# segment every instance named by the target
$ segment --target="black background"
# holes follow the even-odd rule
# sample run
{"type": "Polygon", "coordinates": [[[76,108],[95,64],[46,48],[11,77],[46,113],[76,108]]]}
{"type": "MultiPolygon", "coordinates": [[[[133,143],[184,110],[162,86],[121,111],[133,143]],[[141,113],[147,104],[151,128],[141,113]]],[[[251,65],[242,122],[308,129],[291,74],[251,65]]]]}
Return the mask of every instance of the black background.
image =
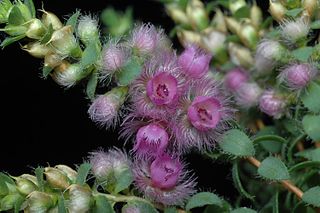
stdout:
{"type": "MultiPolygon", "coordinates": [[[[117,130],[111,130],[99,129],[88,117],[87,111],[89,103],[84,94],[83,87],[77,86],[67,90],[60,87],[49,78],[45,80],[40,76],[42,61],[31,56],[21,50],[17,42],[0,51],[0,60],[1,64],[0,71],[1,126],[0,159],[0,170],[15,175],[32,172],[32,169],[39,165],[43,166],[61,164],[72,166],[79,164],[86,158],[89,152],[101,147],[107,148],[113,146],[121,147],[124,141],[118,141],[117,130]]],[[[112,1],[102,0],[92,0],[88,1],[80,0],[66,0],[60,1],[49,0],[43,1],[44,9],[53,12],[61,18],[71,14],[78,8],[83,12],[98,14],[107,6],[112,6],[122,11],[129,5],[133,6],[135,19],[145,22],[151,22],[158,26],[162,26],[167,33],[174,25],[165,13],[163,6],[159,2],[145,0],[141,1],[117,0],[112,1]]],[[[215,191],[222,196],[232,199],[237,195],[231,180],[230,165],[213,162],[196,154],[186,155],[186,161],[193,170],[198,178],[198,185],[200,190],[215,191]]],[[[41,1],[35,0],[36,8],[41,8],[41,1]]],[[[174,48],[181,48],[175,39],[174,48]]]]}

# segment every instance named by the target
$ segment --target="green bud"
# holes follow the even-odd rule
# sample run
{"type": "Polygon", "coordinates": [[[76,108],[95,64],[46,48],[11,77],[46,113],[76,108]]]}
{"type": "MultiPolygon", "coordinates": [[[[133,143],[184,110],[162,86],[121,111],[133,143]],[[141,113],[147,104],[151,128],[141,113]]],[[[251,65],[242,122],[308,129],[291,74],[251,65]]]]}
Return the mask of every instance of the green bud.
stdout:
{"type": "Polygon", "coordinates": [[[28,7],[20,1],[16,1],[18,2],[15,4],[19,9],[23,17],[25,22],[27,22],[31,20],[32,19],[32,15],[28,7]]]}
{"type": "Polygon", "coordinates": [[[245,0],[229,0],[229,9],[233,15],[238,9],[239,9],[245,6],[246,6],[246,4],[245,0]]]}
{"type": "Polygon", "coordinates": [[[52,48],[49,47],[49,46],[41,44],[40,42],[33,42],[23,46],[22,49],[26,51],[31,55],[34,57],[39,58],[43,58],[51,52],[52,52],[52,48]]]}
{"type": "Polygon", "coordinates": [[[257,6],[256,1],[254,1],[254,2],[250,9],[250,18],[251,22],[256,29],[259,29],[262,23],[263,15],[260,7],[257,6]]]}
{"type": "Polygon", "coordinates": [[[18,191],[22,194],[27,195],[36,190],[37,190],[37,186],[31,181],[27,179],[19,177],[18,177],[14,179],[16,180],[16,186],[18,191]]]}
{"type": "Polygon", "coordinates": [[[241,24],[235,19],[231,17],[225,17],[225,21],[227,25],[227,27],[229,30],[230,31],[234,34],[236,34],[240,31],[241,27],[241,24]]]}
{"type": "Polygon", "coordinates": [[[73,34],[72,26],[69,25],[62,28],[53,32],[52,36],[49,42],[58,52],[59,54],[64,55],[69,55],[79,48],[79,44],[78,44],[76,39],[73,34]]]}
{"type": "Polygon", "coordinates": [[[8,195],[3,198],[2,199],[0,205],[1,203],[0,208],[1,206],[0,210],[4,211],[8,210],[13,209],[15,204],[18,200],[22,199],[22,196],[19,194],[10,194],[8,195]]]}
{"type": "Polygon", "coordinates": [[[287,11],[287,10],[280,2],[272,0],[269,0],[269,11],[273,18],[278,22],[282,22],[284,18],[287,11]]]}
{"type": "Polygon", "coordinates": [[[302,3],[303,8],[307,11],[308,14],[311,18],[314,15],[316,10],[319,9],[319,4],[318,0],[303,0],[302,3]]]}
{"type": "Polygon", "coordinates": [[[53,76],[52,76],[55,81],[60,85],[66,87],[71,87],[75,85],[76,83],[84,78],[90,73],[90,69],[83,69],[83,67],[79,64],[70,64],[67,62],[63,61],[61,64],[54,69],[53,76]]]}
{"type": "Polygon", "coordinates": [[[37,39],[39,39],[43,37],[46,32],[46,30],[44,24],[38,19],[33,19],[29,22],[28,27],[28,29],[26,33],[26,36],[30,38],[37,39]]]}
{"type": "Polygon", "coordinates": [[[168,15],[172,18],[175,23],[180,24],[188,25],[190,24],[187,16],[185,12],[176,4],[167,4],[166,7],[166,11],[168,15]]]}
{"type": "Polygon", "coordinates": [[[88,211],[89,211],[92,201],[92,193],[91,189],[87,185],[83,186],[77,185],[78,184],[74,184],[69,187],[69,203],[68,207],[69,213],[84,213],[88,211]]]}
{"type": "Polygon", "coordinates": [[[10,0],[4,0],[0,1],[0,24],[5,23],[9,20],[8,19],[9,13],[11,9],[13,6],[10,0]]]}
{"type": "Polygon", "coordinates": [[[13,36],[18,36],[26,33],[27,29],[27,27],[22,25],[19,26],[9,25],[10,24],[6,25],[4,29],[2,30],[5,31],[8,35],[13,36]]]}
{"type": "Polygon", "coordinates": [[[177,36],[181,44],[185,46],[186,45],[192,43],[199,45],[200,45],[201,39],[201,37],[199,33],[191,31],[185,30],[182,29],[177,32],[177,36]]]}
{"type": "Polygon", "coordinates": [[[23,174],[18,177],[22,178],[32,181],[37,187],[38,185],[38,181],[36,177],[37,176],[35,176],[28,174],[23,174]]]}
{"type": "Polygon", "coordinates": [[[62,57],[60,55],[53,53],[49,54],[46,54],[45,57],[44,61],[44,65],[49,67],[54,68],[62,64],[62,57]]]}
{"type": "Polygon", "coordinates": [[[186,8],[186,14],[193,28],[198,30],[202,30],[208,27],[209,23],[209,20],[208,15],[204,7],[204,4],[199,0],[189,0],[189,1],[186,8]]]}
{"type": "Polygon", "coordinates": [[[238,44],[231,42],[230,42],[228,46],[228,49],[231,61],[235,64],[235,65],[240,66],[247,68],[250,68],[254,62],[252,57],[251,52],[249,49],[242,46],[238,44]]]}
{"type": "Polygon", "coordinates": [[[69,179],[70,179],[72,183],[75,183],[77,176],[78,175],[77,172],[68,166],[64,165],[56,165],[55,168],[65,173],[69,179]]]}
{"type": "Polygon", "coordinates": [[[86,44],[87,44],[91,41],[97,41],[99,40],[99,36],[98,21],[89,15],[85,16],[81,16],[79,19],[78,25],[77,28],[77,32],[82,42],[83,42],[86,44]]]}
{"type": "Polygon", "coordinates": [[[44,172],[47,182],[54,188],[63,189],[67,189],[70,185],[70,181],[66,175],[61,171],[57,169],[49,167],[46,167],[44,172]]]}
{"type": "Polygon", "coordinates": [[[42,18],[41,20],[43,24],[47,27],[49,27],[51,24],[54,30],[58,30],[62,28],[63,26],[63,25],[59,18],[54,14],[50,12],[42,10],[43,13],[42,18]]]}
{"type": "Polygon", "coordinates": [[[248,23],[243,23],[241,27],[239,32],[238,33],[238,37],[239,35],[240,39],[245,46],[252,49],[256,49],[255,48],[258,42],[259,38],[259,37],[258,33],[256,29],[252,24],[248,23]]]}
{"type": "Polygon", "coordinates": [[[48,210],[49,209],[55,205],[57,198],[52,195],[48,194],[44,192],[35,191],[33,192],[27,196],[28,200],[28,207],[29,213],[46,213],[48,210]]]}
{"type": "Polygon", "coordinates": [[[212,20],[211,24],[215,29],[225,33],[227,32],[227,28],[223,13],[222,12],[220,9],[216,9],[215,12],[215,14],[212,20]]]}

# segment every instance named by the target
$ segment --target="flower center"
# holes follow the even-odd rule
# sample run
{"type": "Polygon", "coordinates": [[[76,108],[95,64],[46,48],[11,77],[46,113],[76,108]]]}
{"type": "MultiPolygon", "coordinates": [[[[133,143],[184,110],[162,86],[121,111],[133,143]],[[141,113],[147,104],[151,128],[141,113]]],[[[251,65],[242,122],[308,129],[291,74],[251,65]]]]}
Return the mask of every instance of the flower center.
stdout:
{"type": "Polygon", "coordinates": [[[166,85],[164,84],[159,84],[156,90],[157,95],[162,98],[164,98],[168,96],[169,95],[169,91],[166,85]]]}

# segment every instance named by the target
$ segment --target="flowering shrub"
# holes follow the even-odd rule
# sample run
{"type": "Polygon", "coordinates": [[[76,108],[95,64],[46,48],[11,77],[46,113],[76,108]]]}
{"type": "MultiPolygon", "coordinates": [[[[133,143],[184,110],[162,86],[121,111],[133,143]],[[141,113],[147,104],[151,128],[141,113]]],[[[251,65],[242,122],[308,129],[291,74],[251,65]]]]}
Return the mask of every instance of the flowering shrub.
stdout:
{"type": "MultiPolygon", "coordinates": [[[[62,87],[68,89],[79,83],[85,86],[85,95],[90,101],[87,114],[99,127],[110,128],[120,127],[120,137],[133,146],[128,150],[111,147],[90,152],[86,161],[75,169],[65,165],[60,165],[35,168],[35,175],[25,174],[15,177],[0,172],[0,211],[47,212],[191,212],[199,210],[206,212],[316,212],[320,206],[319,167],[319,101],[318,56],[317,31],[320,27],[317,13],[320,9],[317,0],[291,1],[269,1],[270,17],[264,17],[260,8],[255,2],[251,3],[242,0],[216,1],[206,4],[198,0],[182,1],[164,1],[167,12],[177,24],[177,35],[183,47],[181,51],[173,49],[170,39],[161,28],[148,23],[134,24],[131,29],[130,21],[123,23],[126,28],[118,31],[115,25],[106,39],[101,34],[97,17],[76,12],[64,23],[53,13],[42,8],[42,16],[38,19],[32,0],[19,1],[1,0],[0,5],[0,21],[7,36],[1,44],[3,48],[17,41],[24,42],[23,49],[45,62],[42,71],[43,78],[50,78],[62,87]],[[192,171],[188,171],[184,157],[193,150],[215,161],[232,163],[232,178],[239,193],[237,201],[233,202],[214,193],[197,188],[197,178],[192,171]]],[[[105,25],[113,25],[106,20],[105,25]]]]}

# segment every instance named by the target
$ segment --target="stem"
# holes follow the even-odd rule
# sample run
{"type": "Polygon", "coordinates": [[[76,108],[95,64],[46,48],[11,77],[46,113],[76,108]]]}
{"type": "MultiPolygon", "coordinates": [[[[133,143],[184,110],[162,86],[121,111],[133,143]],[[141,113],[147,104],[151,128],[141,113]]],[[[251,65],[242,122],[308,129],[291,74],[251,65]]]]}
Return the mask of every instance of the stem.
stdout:
{"type": "Polygon", "coordinates": [[[265,126],[265,125],[261,119],[258,119],[256,122],[257,129],[260,130],[264,128],[265,126]]]}
{"type": "MultiPolygon", "coordinates": [[[[303,195],[303,192],[296,186],[290,181],[288,180],[281,180],[280,183],[288,190],[293,193],[301,200],[303,195]]],[[[251,164],[258,168],[260,167],[261,163],[260,161],[253,157],[250,157],[246,158],[251,164]]]]}

